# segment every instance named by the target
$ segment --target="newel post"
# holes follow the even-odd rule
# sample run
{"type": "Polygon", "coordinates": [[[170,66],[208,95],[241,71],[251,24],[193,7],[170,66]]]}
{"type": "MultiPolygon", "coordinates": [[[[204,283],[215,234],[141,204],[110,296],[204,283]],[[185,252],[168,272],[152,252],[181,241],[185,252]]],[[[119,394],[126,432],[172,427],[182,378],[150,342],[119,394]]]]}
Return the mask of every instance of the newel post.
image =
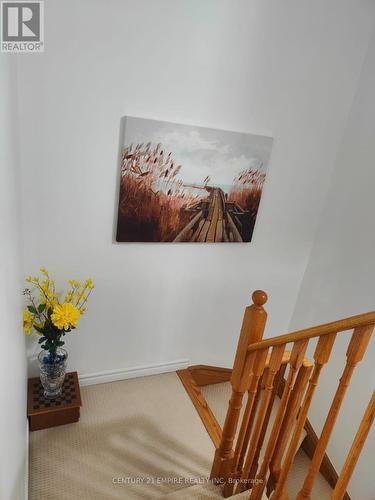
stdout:
{"type": "Polygon", "coordinates": [[[267,295],[264,291],[256,290],[252,295],[253,304],[245,309],[242,325],[231,377],[232,395],[230,400],[222,433],[222,437],[220,445],[216,450],[213,464],[210,479],[216,482],[221,482],[226,480],[230,474],[234,455],[233,442],[236,433],[243,397],[249,386],[250,378],[252,371],[251,367],[254,359],[255,353],[248,354],[248,348],[249,344],[262,340],[267,317],[267,313],[263,307],[267,300],[267,295]]]}

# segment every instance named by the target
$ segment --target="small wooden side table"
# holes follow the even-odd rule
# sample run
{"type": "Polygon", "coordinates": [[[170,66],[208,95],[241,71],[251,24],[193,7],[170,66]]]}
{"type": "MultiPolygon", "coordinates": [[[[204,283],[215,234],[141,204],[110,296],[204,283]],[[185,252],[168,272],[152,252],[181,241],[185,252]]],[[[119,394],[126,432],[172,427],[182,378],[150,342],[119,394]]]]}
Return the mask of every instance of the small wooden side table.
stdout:
{"type": "Polygon", "coordinates": [[[33,431],[71,423],[79,421],[80,415],[80,408],[82,405],[77,372],[70,372],[65,375],[61,397],[54,399],[47,399],[44,397],[43,388],[41,383],[39,377],[28,379],[28,391],[27,414],[30,425],[30,431],[33,431]]]}

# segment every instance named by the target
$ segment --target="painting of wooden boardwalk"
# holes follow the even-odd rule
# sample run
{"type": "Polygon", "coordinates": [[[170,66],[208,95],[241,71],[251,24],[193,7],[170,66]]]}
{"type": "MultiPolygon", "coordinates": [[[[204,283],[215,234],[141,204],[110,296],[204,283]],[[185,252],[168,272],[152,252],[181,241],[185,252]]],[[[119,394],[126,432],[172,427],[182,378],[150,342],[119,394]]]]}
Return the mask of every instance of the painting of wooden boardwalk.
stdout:
{"type": "Polygon", "coordinates": [[[130,117],[124,117],[123,122],[123,135],[121,149],[120,184],[117,230],[117,242],[194,242],[198,243],[251,242],[273,140],[269,137],[130,117]]]}

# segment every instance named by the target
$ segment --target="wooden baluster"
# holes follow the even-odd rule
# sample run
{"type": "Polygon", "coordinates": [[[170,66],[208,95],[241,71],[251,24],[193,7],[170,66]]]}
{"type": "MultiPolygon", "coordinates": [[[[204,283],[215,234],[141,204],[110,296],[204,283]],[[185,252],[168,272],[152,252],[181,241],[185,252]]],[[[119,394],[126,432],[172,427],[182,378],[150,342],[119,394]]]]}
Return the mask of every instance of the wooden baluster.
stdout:
{"type": "Polygon", "coordinates": [[[288,437],[292,429],[296,422],[298,412],[303,394],[304,384],[304,370],[300,369],[298,372],[289,400],[281,428],[276,442],[274,454],[271,460],[270,468],[271,472],[267,484],[267,495],[270,495],[274,488],[281,471],[281,461],[284,455],[285,449],[288,443],[288,437]]]}
{"type": "MultiPolygon", "coordinates": [[[[300,397],[296,397],[292,405],[296,405],[298,401],[297,412],[299,408],[299,403],[308,383],[309,378],[313,367],[313,365],[306,362],[304,362],[299,371],[297,380],[298,382],[298,390],[302,393],[300,397]]],[[[271,498],[274,500],[288,500],[289,498],[287,493],[284,487],[277,491],[277,487],[280,483],[277,483],[275,492],[272,494],[271,498]]],[[[293,423],[295,422],[295,418],[294,407],[293,412],[294,417],[293,419],[293,423]]],[[[281,477],[283,468],[282,468],[279,474],[281,477]]],[[[291,436],[289,433],[287,437],[291,436]]]]}
{"type": "Polygon", "coordinates": [[[235,479],[239,477],[243,462],[249,437],[249,433],[252,426],[253,421],[255,417],[255,413],[260,393],[260,386],[259,381],[264,371],[268,350],[268,349],[255,352],[255,358],[252,369],[252,373],[249,390],[248,391],[248,398],[240,429],[237,440],[235,452],[230,475],[231,481],[227,481],[223,491],[224,497],[232,496],[235,485],[235,479]]]}
{"type": "MultiPolygon", "coordinates": [[[[251,392],[251,397],[253,397],[253,393],[256,393],[254,402],[252,406],[250,418],[247,427],[243,421],[243,430],[247,431],[245,432],[242,445],[241,444],[242,439],[238,442],[239,446],[239,457],[238,462],[236,468],[237,473],[238,473],[237,477],[241,477],[240,476],[245,458],[247,448],[256,414],[262,391],[263,383],[268,372],[268,368],[264,369],[263,367],[264,371],[260,381],[258,376],[258,382],[254,383],[254,386],[251,392]]],[[[267,351],[261,351],[261,353],[268,352],[267,351]]]]}
{"type": "Polygon", "coordinates": [[[274,488],[281,471],[281,462],[284,455],[285,449],[288,443],[288,439],[292,429],[296,423],[297,414],[300,407],[301,400],[304,395],[306,370],[299,369],[299,371],[290,396],[285,414],[279,434],[275,447],[275,450],[272,458],[270,467],[271,473],[267,485],[267,495],[270,495],[274,488]]]}
{"type": "MultiPolygon", "coordinates": [[[[303,429],[311,403],[320,375],[322,368],[329,360],[336,337],[336,332],[319,338],[314,354],[314,367],[303,402],[301,406],[295,427],[282,468],[275,473],[277,482],[276,488],[271,500],[278,500],[283,498],[286,494],[284,488],[285,482],[296,453],[301,433],[303,429]]],[[[309,370],[306,374],[309,375],[311,371],[311,366],[309,370]]],[[[304,387],[304,381],[300,384],[304,387]]]]}
{"type": "Polygon", "coordinates": [[[282,361],[285,348],[285,345],[281,345],[273,348],[271,354],[268,369],[268,373],[264,391],[263,393],[260,407],[253,433],[251,437],[250,443],[247,456],[243,470],[241,474],[240,481],[237,487],[238,491],[243,491],[249,487],[246,482],[249,478],[249,475],[252,467],[257,448],[257,445],[261,434],[269,403],[272,393],[274,380],[276,375],[280,368],[282,361]]]}
{"type": "MultiPolygon", "coordinates": [[[[273,404],[276,396],[278,393],[279,387],[287,366],[284,362],[281,367],[275,378],[274,382],[274,386],[269,404],[267,409],[266,416],[264,420],[262,429],[255,454],[251,470],[249,476],[251,478],[255,478],[258,469],[259,463],[259,458],[265,437],[266,435],[270,417],[272,413],[273,404]]],[[[251,488],[254,486],[250,483],[249,487],[251,488]]]]}
{"type": "Polygon", "coordinates": [[[331,500],[342,500],[342,499],[346,492],[347,486],[349,482],[368,434],[371,428],[375,415],[375,390],[362,418],[361,422],[356,434],[353,442],[342,469],[332,495],[331,500]]]}
{"type": "Polygon", "coordinates": [[[311,500],[311,493],[317,473],[318,473],[332,432],[343,401],[347,388],[356,365],[362,360],[373,332],[374,326],[368,326],[366,327],[356,328],[353,333],[347,352],[347,361],[336,392],[324,425],[312,459],[310,464],[309,471],[306,477],[302,488],[297,497],[297,500],[311,500]]]}
{"type": "Polygon", "coordinates": [[[261,499],[265,486],[265,480],[267,472],[272,456],[274,452],[277,440],[282,424],[291,392],[298,372],[302,365],[308,343],[308,340],[300,340],[302,341],[295,342],[290,357],[290,367],[287,380],[284,389],[277,414],[270,434],[267,446],[260,469],[256,477],[257,480],[251,495],[250,500],[257,500],[261,499]]]}
{"type": "Polygon", "coordinates": [[[223,429],[220,447],[216,450],[210,477],[211,480],[220,482],[222,478],[227,479],[231,470],[232,462],[234,455],[233,446],[233,442],[236,431],[244,393],[249,387],[249,381],[251,374],[251,368],[254,358],[253,354],[248,354],[247,349],[249,344],[256,342],[262,339],[267,317],[267,314],[263,307],[267,300],[267,296],[265,292],[258,290],[252,294],[253,304],[245,309],[243,321],[235,358],[231,379],[232,393],[223,429]]]}

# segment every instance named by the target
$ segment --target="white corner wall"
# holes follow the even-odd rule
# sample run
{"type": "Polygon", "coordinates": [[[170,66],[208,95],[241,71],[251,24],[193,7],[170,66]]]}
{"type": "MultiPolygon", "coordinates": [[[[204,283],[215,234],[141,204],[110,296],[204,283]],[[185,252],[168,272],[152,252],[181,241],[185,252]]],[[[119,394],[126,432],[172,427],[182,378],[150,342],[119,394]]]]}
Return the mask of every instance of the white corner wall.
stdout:
{"type": "Polygon", "coordinates": [[[25,496],[27,422],[26,415],[26,361],[25,344],[22,328],[21,314],[22,310],[21,293],[22,288],[19,247],[18,248],[20,226],[18,214],[20,201],[17,182],[17,157],[16,114],[17,108],[14,91],[16,86],[14,57],[0,54],[0,215],[0,319],[0,390],[1,400],[0,423],[0,496],[1,500],[23,500],[25,496]]]}
{"type": "Polygon", "coordinates": [[[40,55],[20,55],[18,84],[21,134],[23,259],[26,273],[34,273],[43,264],[58,278],[92,276],[97,285],[88,313],[69,342],[70,366],[83,374],[169,362],[189,357],[194,362],[231,364],[245,305],[250,302],[250,292],[257,287],[270,292],[268,334],[284,331],[288,326],[310,250],[327,186],[369,38],[375,7],[370,1],[314,0],[265,1],[261,0],[114,0],[107,2],[96,0],[47,0],[45,8],[46,52],[40,55]],[[252,244],[239,245],[113,244],[113,226],[116,219],[119,131],[121,116],[128,115],[272,135],[275,139],[271,162],[252,244]]]}
{"type": "MultiPolygon", "coordinates": [[[[375,35],[370,45],[362,71],[357,92],[338,154],[332,182],[317,233],[291,324],[292,330],[364,312],[375,310],[375,102],[374,94],[375,84],[375,35]]],[[[328,449],[328,454],[337,468],[341,468],[375,385],[375,340],[374,336],[364,360],[359,364],[355,373],[328,449]]],[[[317,429],[321,429],[339,377],[344,366],[347,343],[350,337],[349,333],[340,335],[328,366],[323,372],[312,410],[312,422],[317,429]]],[[[375,447],[375,431],[372,429],[349,487],[351,498],[357,500],[373,500],[375,491],[374,467],[375,447]]]]}

